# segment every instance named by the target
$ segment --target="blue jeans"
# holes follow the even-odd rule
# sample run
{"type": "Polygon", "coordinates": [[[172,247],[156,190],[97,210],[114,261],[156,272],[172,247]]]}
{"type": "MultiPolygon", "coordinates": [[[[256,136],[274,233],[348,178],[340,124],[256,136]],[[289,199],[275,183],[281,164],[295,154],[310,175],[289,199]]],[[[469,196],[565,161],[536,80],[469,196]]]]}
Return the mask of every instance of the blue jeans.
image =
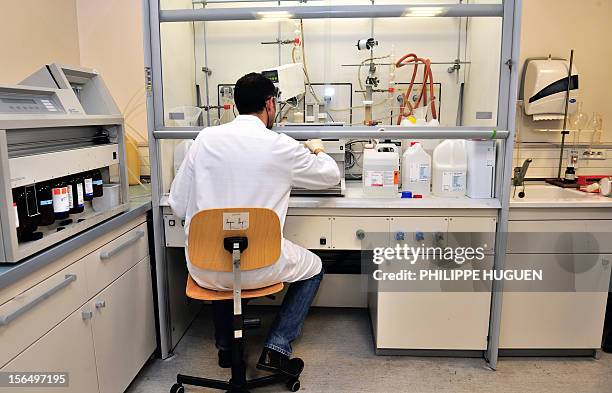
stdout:
{"type": "MultiPolygon", "coordinates": [[[[264,346],[291,357],[292,349],[291,344],[299,335],[312,302],[316,294],[324,274],[323,268],[320,273],[307,280],[291,283],[282,303],[281,307],[272,325],[264,346]]],[[[230,350],[233,333],[232,323],[233,317],[233,303],[230,299],[222,301],[213,301],[213,316],[215,328],[216,347],[221,350],[230,350]]]]}

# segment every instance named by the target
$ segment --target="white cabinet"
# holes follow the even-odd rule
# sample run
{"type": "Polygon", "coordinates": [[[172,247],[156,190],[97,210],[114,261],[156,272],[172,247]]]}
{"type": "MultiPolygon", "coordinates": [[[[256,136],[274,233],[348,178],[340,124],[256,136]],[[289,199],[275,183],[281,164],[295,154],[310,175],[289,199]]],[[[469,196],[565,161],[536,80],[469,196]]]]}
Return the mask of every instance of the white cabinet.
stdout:
{"type": "Polygon", "coordinates": [[[330,249],[332,245],[332,217],[304,216],[287,216],[284,228],[284,237],[294,243],[308,249],[330,249]]]}
{"type": "MultiPolygon", "coordinates": [[[[508,242],[505,269],[542,269],[543,281],[512,282],[504,284],[499,345],[501,349],[600,349],[612,261],[612,221],[579,216],[574,219],[547,219],[558,214],[548,212],[540,219],[510,221],[508,227],[508,242]]],[[[536,210],[533,215],[542,214],[536,210]]]]}
{"type": "Polygon", "coordinates": [[[93,340],[95,348],[100,393],[116,393],[124,391],[155,349],[155,328],[150,265],[149,258],[145,258],[130,270],[91,300],[90,307],[94,312],[93,323],[93,340]]]}
{"type": "Polygon", "coordinates": [[[84,265],[79,261],[48,278],[0,306],[0,356],[0,367],[6,363],[59,323],[87,300],[87,289],[84,265]]]}
{"type": "Polygon", "coordinates": [[[67,266],[53,274],[40,277],[37,284],[10,297],[4,294],[9,300],[0,305],[0,365],[3,371],[48,371],[69,373],[69,386],[65,388],[18,389],[24,392],[39,392],[120,393],[124,391],[156,348],[156,339],[152,283],[145,218],[141,217],[128,227],[122,227],[90,244],[88,253],[75,260],[66,261],[67,266]]]}
{"type": "Polygon", "coordinates": [[[2,371],[22,372],[26,371],[47,372],[68,372],[69,387],[53,388],[20,388],[14,390],[25,393],[42,393],[51,391],[61,393],[86,393],[98,391],[98,384],[91,328],[92,321],[89,317],[89,307],[86,305],[73,313],[5,366],[2,371]]]}
{"type": "Polygon", "coordinates": [[[351,250],[371,249],[373,247],[381,247],[388,246],[386,237],[389,230],[389,218],[383,217],[332,217],[332,248],[336,249],[351,250]]]}

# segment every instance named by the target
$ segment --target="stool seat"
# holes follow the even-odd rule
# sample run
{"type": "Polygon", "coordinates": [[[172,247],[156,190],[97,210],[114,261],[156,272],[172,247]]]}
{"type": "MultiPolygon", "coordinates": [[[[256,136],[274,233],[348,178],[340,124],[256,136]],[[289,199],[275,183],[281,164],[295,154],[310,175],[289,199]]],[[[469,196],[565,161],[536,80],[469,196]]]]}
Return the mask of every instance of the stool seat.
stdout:
{"type": "MultiPolygon", "coordinates": [[[[200,287],[192,278],[190,274],[187,279],[186,294],[189,298],[200,300],[218,301],[219,300],[228,300],[233,298],[233,291],[220,291],[212,290],[200,287]]],[[[252,298],[268,296],[282,291],[284,287],[283,283],[277,283],[266,287],[248,290],[241,290],[241,298],[252,298]]]]}

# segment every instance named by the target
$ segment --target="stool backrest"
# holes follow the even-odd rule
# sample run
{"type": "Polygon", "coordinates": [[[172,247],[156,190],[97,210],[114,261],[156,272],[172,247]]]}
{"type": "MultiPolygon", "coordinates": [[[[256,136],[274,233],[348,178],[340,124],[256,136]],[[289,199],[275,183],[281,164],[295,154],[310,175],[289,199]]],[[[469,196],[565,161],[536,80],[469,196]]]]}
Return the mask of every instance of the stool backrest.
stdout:
{"type": "Polygon", "coordinates": [[[281,254],[281,231],[279,218],[275,211],[265,208],[224,208],[202,210],[193,216],[189,226],[188,253],[190,262],[195,266],[202,269],[223,272],[229,272],[233,270],[231,253],[224,249],[224,239],[228,237],[246,236],[248,240],[248,247],[241,255],[241,270],[251,270],[265,267],[274,264],[279,258],[281,254]]]}

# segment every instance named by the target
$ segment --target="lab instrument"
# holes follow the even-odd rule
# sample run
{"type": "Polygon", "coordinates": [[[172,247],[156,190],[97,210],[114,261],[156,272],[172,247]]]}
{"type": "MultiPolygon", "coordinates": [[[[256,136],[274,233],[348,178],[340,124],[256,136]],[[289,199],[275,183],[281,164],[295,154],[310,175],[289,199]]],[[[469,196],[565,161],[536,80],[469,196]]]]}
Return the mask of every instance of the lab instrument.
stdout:
{"type": "Polygon", "coordinates": [[[272,68],[266,69],[261,72],[263,76],[269,79],[273,82],[279,93],[278,98],[281,102],[285,102],[291,99],[299,97],[305,93],[305,82],[303,65],[300,63],[291,63],[272,68]]]}
{"type": "Polygon", "coordinates": [[[0,166],[4,172],[0,190],[0,263],[13,263],[53,246],[127,209],[127,176],[124,164],[125,160],[123,118],[97,71],[84,68],[49,63],[17,85],[0,87],[0,166]],[[118,201],[113,207],[103,211],[94,211],[90,203],[103,195],[102,184],[112,181],[118,185],[118,201]]]}

